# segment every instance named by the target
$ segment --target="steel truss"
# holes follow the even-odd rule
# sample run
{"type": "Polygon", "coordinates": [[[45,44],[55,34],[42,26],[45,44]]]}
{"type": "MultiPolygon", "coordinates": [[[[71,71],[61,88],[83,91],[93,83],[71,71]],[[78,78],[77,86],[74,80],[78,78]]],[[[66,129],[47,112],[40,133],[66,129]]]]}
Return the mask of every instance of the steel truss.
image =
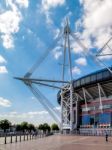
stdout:
{"type": "MultiPolygon", "coordinates": [[[[103,112],[103,106],[102,101],[102,97],[105,98],[103,97],[107,98],[106,94],[102,87],[100,83],[97,83],[98,94],[99,102],[99,108],[101,111],[102,114],[103,112]]],[[[86,112],[88,112],[89,111],[87,103],[88,99],[87,101],[87,96],[89,96],[89,101],[92,100],[94,100],[93,96],[88,92],[86,88],[82,87],[83,98],[81,99],[84,99],[85,103],[86,112]]]]}
{"type": "Polygon", "coordinates": [[[76,93],[75,92],[72,88],[72,90],[70,89],[74,86],[70,87],[71,86],[70,84],[68,85],[62,89],[61,90],[61,95],[60,93],[61,97],[61,122],[62,120],[61,125],[62,130],[66,130],[70,129],[68,130],[73,131],[75,129],[77,129],[78,123],[78,109],[77,104],[80,98],[80,97],[81,96],[76,93]],[[72,98],[72,102],[71,100],[72,98]]]}

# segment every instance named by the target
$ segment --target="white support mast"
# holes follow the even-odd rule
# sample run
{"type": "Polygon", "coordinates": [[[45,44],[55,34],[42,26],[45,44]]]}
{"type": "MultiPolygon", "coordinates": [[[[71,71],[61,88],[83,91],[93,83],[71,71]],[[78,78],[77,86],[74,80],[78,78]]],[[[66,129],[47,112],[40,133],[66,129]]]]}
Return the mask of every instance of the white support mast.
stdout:
{"type": "MultiPolygon", "coordinates": [[[[63,57],[64,55],[63,62],[63,71],[62,80],[64,81],[65,68],[66,56],[66,52],[68,52],[68,59],[69,67],[70,81],[69,85],[66,86],[65,84],[63,87],[63,89],[61,89],[61,119],[62,123],[61,121],[62,130],[70,130],[72,132],[74,128],[74,122],[77,122],[74,119],[73,103],[74,98],[73,93],[74,93],[73,90],[73,84],[72,80],[73,82],[72,73],[72,67],[71,54],[70,39],[70,35],[71,31],[70,30],[68,18],[66,20],[66,24],[64,30],[64,52],[63,57]],[[65,94],[67,93],[65,92],[69,92],[69,96],[65,94]]],[[[77,112],[76,113],[77,115],[77,112]]],[[[75,117],[76,119],[76,116],[75,117]]]]}

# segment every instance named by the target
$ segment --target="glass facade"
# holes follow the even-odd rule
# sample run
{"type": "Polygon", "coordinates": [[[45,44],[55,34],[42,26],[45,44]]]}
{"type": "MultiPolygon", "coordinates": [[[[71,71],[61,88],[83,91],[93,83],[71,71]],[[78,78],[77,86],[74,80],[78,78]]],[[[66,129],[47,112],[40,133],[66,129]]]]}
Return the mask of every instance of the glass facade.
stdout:
{"type": "Polygon", "coordinates": [[[111,123],[111,113],[101,113],[103,114],[99,114],[99,123],[101,124],[105,123],[103,124],[107,123],[111,123]]]}
{"type": "Polygon", "coordinates": [[[95,124],[111,124],[112,121],[111,114],[112,116],[111,112],[106,113],[105,111],[104,113],[92,115],[87,115],[87,114],[82,116],[82,125],[83,125],[92,124],[90,125],[95,124]]]}
{"type": "Polygon", "coordinates": [[[85,115],[83,116],[82,117],[82,125],[90,124],[90,115],[85,115]]]}

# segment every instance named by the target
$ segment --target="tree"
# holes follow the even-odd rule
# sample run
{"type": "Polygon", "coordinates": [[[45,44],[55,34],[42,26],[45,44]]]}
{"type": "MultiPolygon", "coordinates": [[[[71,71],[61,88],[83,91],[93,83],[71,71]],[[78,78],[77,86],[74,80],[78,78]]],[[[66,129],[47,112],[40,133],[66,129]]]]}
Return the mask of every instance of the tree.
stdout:
{"type": "Polygon", "coordinates": [[[46,123],[42,124],[40,124],[38,128],[38,129],[43,131],[44,132],[48,131],[49,133],[51,129],[50,126],[46,123]]]}
{"type": "Polygon", "coordinates": [[[4,130],[4,132],[7,132],[5,131],[11,127],[11,122],[6,119],[5,120],[1,120],[0,123],[0,128],[4,130]]]}
{"type": "Polygon", "coordinates": [[[16,127],[16,131],[21,131],[22,129],[20,124],[17,124],[16,127]]]}
{"type": "Polygon", "coordinates": [[[32,124],[28,124],[28,129],[31,133],[31,131],[36,131],[36,129],[34,125],[32,124]]]}
{"type": "Polygon", "coordinates": [[[43,124],[40,124],[38,127],[39,130],[44,130],[44,128],[43,124]]]}
{"type": "Polygon", "coordinates": [[[28,131],[28,122],[22,122],[21,125],[21,129],[23,132],[28,131]]]}
{"type": "Polygon", "coordinates": [[[50,132],[51,129],[50,126],[46,123],[43,124],[44,129],[45,133],[46,131],[50,132]]]}
{"type": "Polygon", "coordinates": [[[51,126],[51,129],[54,131],[58,131],[59,129],[58,125],[55,123],[54,122],[51,126]]]}

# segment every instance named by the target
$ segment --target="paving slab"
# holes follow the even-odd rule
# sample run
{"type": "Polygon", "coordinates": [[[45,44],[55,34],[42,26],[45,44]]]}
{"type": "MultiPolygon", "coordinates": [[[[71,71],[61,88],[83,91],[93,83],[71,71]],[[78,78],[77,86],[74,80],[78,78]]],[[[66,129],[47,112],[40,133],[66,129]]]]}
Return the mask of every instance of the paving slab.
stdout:
{"type": "Polygon", "coordinates": [[[104,137],[86,136],[79,136],[61,135],[55,135],[51,136],[42,138],[35,139],[27,141],[17,142],[19,143],[5,144],[0,144],[0,150],[112,150],[112,137],[109,137],[109,142],[106,142],[104,137]]]}

